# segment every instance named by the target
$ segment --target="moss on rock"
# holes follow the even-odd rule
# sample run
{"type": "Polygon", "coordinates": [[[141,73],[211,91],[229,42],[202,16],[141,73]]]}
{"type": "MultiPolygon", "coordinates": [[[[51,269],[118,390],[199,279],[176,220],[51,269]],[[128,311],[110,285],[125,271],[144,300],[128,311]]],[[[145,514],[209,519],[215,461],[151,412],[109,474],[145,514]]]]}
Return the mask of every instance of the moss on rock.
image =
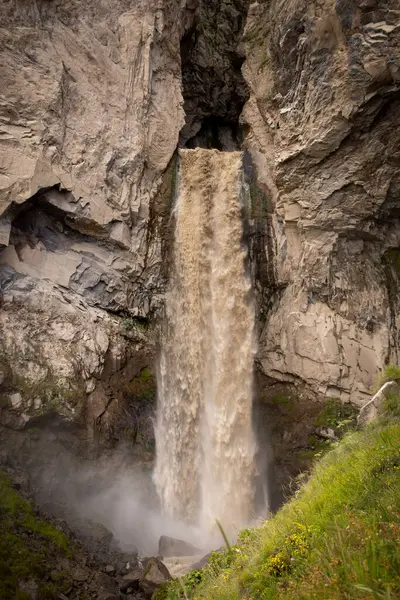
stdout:
{"type": "Polygon", "coordinates": [[[0,600],[29,600],[32,596],[26,591],[29,587],[37,589],[39,598],[48,599],[58,598],[60,593],[66,590],[63,582],[67,579],[60,571],[57,582],[48,581],[49,564],[54,563],[54,556],[70,556],[72,552],[72,547],[66,536],[52,525],[38,518],[31,503],[23,498],[13,489],[9,480],[5,474],[0,471],[0,600]]]}

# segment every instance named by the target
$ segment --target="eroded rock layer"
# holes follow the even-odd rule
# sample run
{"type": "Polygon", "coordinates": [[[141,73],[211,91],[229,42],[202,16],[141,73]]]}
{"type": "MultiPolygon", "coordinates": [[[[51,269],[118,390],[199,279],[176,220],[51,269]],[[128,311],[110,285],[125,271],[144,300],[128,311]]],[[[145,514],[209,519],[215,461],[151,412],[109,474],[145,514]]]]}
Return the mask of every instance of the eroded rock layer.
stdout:
{"type": "Polygon", "coordinates": [[[397,2],[368,0],[309,2],[303,0],[275,1],[251,4],[245,33],[246,59],[244,74],[251,91],[241,119],[249,128],[247,146],[258,166],[259,183],[269,199],[269,218],[275,255],[273,278],[269,283],[275,295],[270,312],[261,333],[260,361],[264,372],[275,381],[306,385],[321,397],[332,396],[363,403],[378,372],[387,362],[396,361],[399,343],[397,330],[398,312],[397,300],[399,239],[400,95],[400,10],[397,2]]]}
{"type": "MultiPolygon", "coordinates": [[[[154,359],[154,343],[142,331],[161,304],[165,275],[162,253],[165,236],[161,235],[170,200],[170,184],[160,182],[178,143],[179,132],[184,123],[181,88],[180,40],[192,20],[192,10],[183,2],[145,1],[97,2],[43,2],[10,0],[1,4],[0,50],[2,87],[0,97],[0,286],[2,305],[0,316],[2,371],[9,374],[5,381],[2,421],[19,425],[30,418],[27,412],[41,409],[40,399],[30,398],[29,406],[9,400],[11,392],[22,394],[30,384],[47,388],[60,386],[63,392],[82,389],[82,409],[90,426],[120,400],[125,385],[154,359]]],[[[62,412],[69,412],[63,401],[59,391],[62,412]]],[[[169,167],[168,176],[171,181],[173,167],[169,167]]]]}

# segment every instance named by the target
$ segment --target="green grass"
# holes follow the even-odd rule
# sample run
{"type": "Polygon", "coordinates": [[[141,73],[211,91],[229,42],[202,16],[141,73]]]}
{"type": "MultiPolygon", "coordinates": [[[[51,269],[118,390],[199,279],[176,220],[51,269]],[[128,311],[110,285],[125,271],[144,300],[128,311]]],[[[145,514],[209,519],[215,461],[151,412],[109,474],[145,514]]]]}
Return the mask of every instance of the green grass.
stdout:
{"type": "Polygon", "coordinates": [[[389,381],[396,381],[400,380],[400,367],[396,365],[390,364],[384,370],[379,378],[378,383],[378,387],[389,381]]]}
{"type": "Polygon", "coordinates": [[[140,333],[145,333],[148,328],[148,320],[145,318],[126,316],[121,318],[121,323],[123,327],[126,331],[131,331],[135,330],[140,333]]]}
{"type": "MultiPolygon", "coordinates": [[[[13,490],[7,477],[0,471],[0,600],[25,600],[31,597],[19,589],[19,584],[24,581],[36,580],[39,587],[39,598],[58,598],[54,583],[46,580],[47,574],[51,569],[50,565],[55,555],[69,556],[71,552],[70,544],[64,534],[51,525],[36,517],[33,506],[13,490]]],[[[62,591],[62,580],[59,584],[59,591],[62,591]]]]}
{"type": "Polygon", "coordinates": [[[156,394],[156,379],[150,367],[146,366],[140,370],[139,374],[134,377],[125,385],[124,390],[125,394],[129,397],[151,402],[155,400],[156,394]]]}
{"type": "MultiPolygon", "coordinates": [[[[182,580],[189,600],[225,600],[232,599],[259,600],[345,600],[391,599],[400,597],[400,398],[392,395],[385,404],[386,415],[362,431],[348,432],[314,467],[311,478],[275,516],[258,528],[241,532],[238,543],[228,551],[214,554],[211,564],[201,571],[190,574],[182,580]]],[[[184,599],[184,595],[178,582],[173,582],[162,592],[166,600],[184,599]]]]}

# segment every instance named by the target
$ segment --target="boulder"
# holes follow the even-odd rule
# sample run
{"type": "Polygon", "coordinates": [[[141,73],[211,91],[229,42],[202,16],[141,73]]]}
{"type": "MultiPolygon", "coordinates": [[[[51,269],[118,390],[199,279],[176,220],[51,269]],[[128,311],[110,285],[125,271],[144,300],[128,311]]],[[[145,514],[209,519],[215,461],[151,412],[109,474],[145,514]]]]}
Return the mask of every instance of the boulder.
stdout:
{"type": "Polygon", "coordinates": [[[98,572],[100,573],[96,573],[90,583],[89,589],[94,592],[98,592],[113,594],[118,594],[119,588],[118,584],[115,579],[104,573],[98,572]]]}
{"type": "Polygon", "coordinates": [[[115,567],[112,565],[106,565],[105,569],[103,570],[109,575],[113,575],[115,572],[115,567]]]}
{"type": "Polygon", "coordinates": [[[74,518],[71,522],[71,526],[79,541],[85,545],[91,552],[95,553],[97,557],[102,558],[104,557],[104,563],[107,559],[110,560],[110,546],[113,540],[113,534],[103,525],[88,518],[74,518]]]}
{"type": "Polygon", "coordinates": [[[147,565],[140,580],[139,585],[140,589],[150,598],[157,588],[168,581],[172,579],[170,574],[166,566],[161,561],[153,557],[148,560],[147,565]]]}
{"type": "Polygon", "coordinates": [[[163,557],[195,556],[201,554],[200,550],[191,544],[182,540],[166,536],[161,536],[159,542],[158,550],[158,554],[163,557]]]}
{"type": "Polygon", "coordinates": [[[120,586],[120,592],[126,592],[130,588],[136,591],[139,587],[139,582],[144,573],[144,569],[138,566],[130,570],[127,574],[123,576],[123,582],[120,586]]]}
{"type": "Polygon", "coordinates": [[[90,571],[87,569],[78,565],[75,565],[71,570],[70,574],[72,578],[75,582],[84,582],[88,580],[90,576],[90,571]]]}

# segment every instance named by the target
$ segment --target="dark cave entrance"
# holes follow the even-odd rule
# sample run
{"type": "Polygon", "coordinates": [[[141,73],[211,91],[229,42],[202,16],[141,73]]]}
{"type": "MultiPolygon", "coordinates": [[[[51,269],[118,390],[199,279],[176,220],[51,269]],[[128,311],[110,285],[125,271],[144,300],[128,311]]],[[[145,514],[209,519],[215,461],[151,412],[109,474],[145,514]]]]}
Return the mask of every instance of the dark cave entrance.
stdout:
{"type": "Polygon", "coordinates": [[[241,42],[250,0],[200,0],[199,5],[190,27],[181,40],[182,83],[186,121],[181,131],[179,146],[185,148],[214,148],[225,151],[232,151],[240,149],[243,141],[243,134],[239,119],[243,107],[249,96],[248,88],[241,72],[241,68],[245,58],[241,42]]]}
{"type": "Polygon", "coordinates": [[[243,140],[242,130],[238,122],[229,121],[221,117],[209,116],[202,119],[200,130],[192,137],[187,140],[185,147],[189,149],[199,148],[217,149],[221,151],[233,151],[240,148],[243,140]]]}

